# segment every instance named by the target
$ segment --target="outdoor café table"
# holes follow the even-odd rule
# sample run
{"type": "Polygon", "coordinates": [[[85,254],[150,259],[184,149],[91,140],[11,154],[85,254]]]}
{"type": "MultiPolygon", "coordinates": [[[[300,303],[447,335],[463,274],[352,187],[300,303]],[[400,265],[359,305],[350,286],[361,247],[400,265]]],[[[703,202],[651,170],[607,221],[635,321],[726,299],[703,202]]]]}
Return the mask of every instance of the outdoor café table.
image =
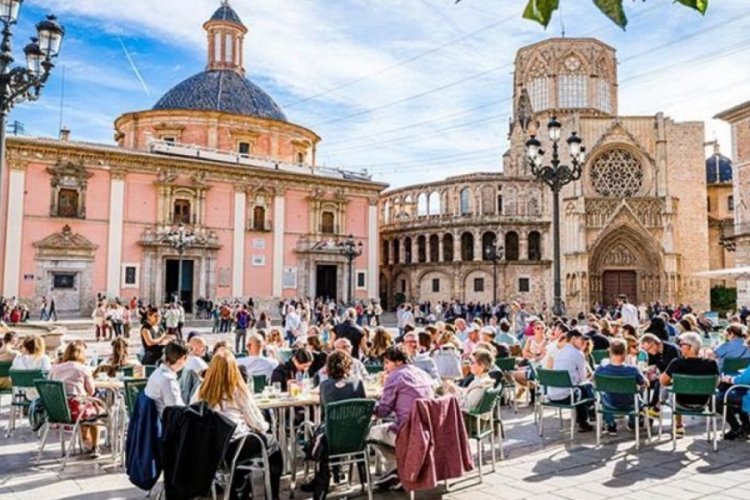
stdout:
{"type": "Polygon", "coordinates": [[[111,424],[110,433],[109,437],[113,460],[117,463],[120,457],[120,453],[124,447],[124,443],[120,443],[123,427],[125,423],[124,386],[124,381],[114,378],[107,378],[105,379],[95,378],[95,389],[110,392],[112,396],[112,404],[107,408],[111,424]]]}
{"type": "MultiPolygon", "coordinates": [[[[273,397],[266,394],[259,394],[255,396],[255,404],[262,410],[275,410],[278,415],[278,440],[282,452],[284,465],[284,472],[288,473],[291,469],[291,457],[293,456],[291,446],[295,446],[295,421],[296,409],[300,408],[304,410],[305,421],[311,421],[318,425],[321,420],[320,397],[318,389],[292,397],[286,392],[273,397]]],[[[366,397],[378,399],[382,392],[382,387],[371,384],[366,384],[366,397]]]]}

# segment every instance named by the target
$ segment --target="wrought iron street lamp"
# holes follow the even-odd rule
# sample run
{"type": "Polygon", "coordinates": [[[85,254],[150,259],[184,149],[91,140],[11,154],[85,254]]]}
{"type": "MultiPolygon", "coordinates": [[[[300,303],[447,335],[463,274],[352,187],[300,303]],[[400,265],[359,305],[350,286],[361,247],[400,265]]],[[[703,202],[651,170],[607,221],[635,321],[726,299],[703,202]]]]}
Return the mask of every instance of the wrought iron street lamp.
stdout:
{"type": "Polygon", "coordinates": [[[570,159],[570,166],[561,164],[559,153],[559,144],[562,126],[553,115],[547,125],[548,135],[552,145],[552,155],[548,166],[543,165],[545,153],[540,142],[533,134],[526,143],[526,153],[533,174],[552,189],[553,197],[553,264],[554,296],[553,313],[560,317],[563,313],[561,294],[560,219],[559,200],[559,193],[563,186],[573,181],[580,179],[582,172],[582,166],[585,160],[585,149],[582,145],[582,140],[574,130],[567,140],[570,159]]]}
{"type": "Polygon", "coordinates": [[[339,253],[348,260],[348,274],[349,278],[348,289],[348,304],[352,305],[353,301],[354,278],[353,273],[353,262],[358,256],[362,254],[363,248],[363,244],[361,241],[355,242],[353,235],[350,234],[346,240],[338,243],[339,253]]]}
{"type": "Polygon", "coordinates": [[[36,25],[37,36],[31,38],[31,43],[25,46],[26,67],[12,65],[14,61],[11,48],[12,28],[17,22],[19,10],[23,0],[0,0],[0,22],[2,26],[2,40],[0,44],[0,179],[2,179],[6,145],[6,119],[14,105],[26,101],[34,101],[39,98],[41,90],[48,79],[54,65],[51,60],[58,56],[64,33],[63,27],[58,24],[55,16],[51,15],[36,25]]]}
{"type": "Polygon", "coordinates": [[[497,298],[498,264],[504,259],[504,248],[502,245],[496,247],[493,240],[493,244],[485,247],[485,259],[493,261],[493,306],[496,306],[498,302],[497,298]]]}
{"type": "Polygon", "coordinates": [[[191,247],[196,241],[196,235],[193,233],[188,231],[185,225],[181,223],[178,227],[166,234],[164,238],[167,243],[178,252],[178,277],[177,296],[179,301],[183,302],[182,294],[183,272],[183,257],[185,250],[191,247]]]}

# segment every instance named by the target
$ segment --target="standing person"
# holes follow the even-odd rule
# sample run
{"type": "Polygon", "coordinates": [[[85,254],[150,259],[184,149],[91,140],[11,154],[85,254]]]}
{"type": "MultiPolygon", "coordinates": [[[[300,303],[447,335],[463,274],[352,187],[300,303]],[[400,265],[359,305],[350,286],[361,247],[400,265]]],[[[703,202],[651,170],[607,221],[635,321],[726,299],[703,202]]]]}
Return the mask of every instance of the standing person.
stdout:
{"type": "Polygon", "coordinates": [[[620,309],[622,323],[630,325],[634,328],[638,328],[639,324],[639,313],[637,308],[632,304],[628,302],[628,297],[624,294],[620,294],[617,298],[618,305],[620,309]]]}
{"type": "Polygon", "coordinates": [[[42,296],[41,300],[40,313],[40,321],[45,321],[49,319],[48,311],[48,307],[47,300],[45,296],[42,296]]]}
{"type": "Polygon", "coordinates": [[[375,301],[374,305],[373,312],[375,318],[375,322],[376,326],[381,326],[381,317],[383,313],[383,309],[380,303],[375,301]]]}
{"type": "Polygon", "coordinates": [[[165,313],[164,317],[166,324],[167,334],[176,338],[177,338],[177,330],[179,322],[179,311],[178,311],[175,303],[170,303],[165,313]]]}
{"type": "Polygon", "coordinates": [[[141,325],[140,335],[144,352],[142,360],[142,365],[155,365],[161,358],[165,347],[174,337],[171,335],[162,335],[159,327],[160,323],[160,313],[158,308],[152,306],[148,308],[145,318],[141,325]]]}
{"type": "Polygon", "coordinates": [[[58,321],[58,317],[56,312],[56,308],[54,296],[50,294],[50,297],[48,309],[47,319],[51,321],[54,316],[54,321],[58,321]]]}
{"type": "Polygon", "coordinates": [[[300,315],[297,313],[294,305],[290,304],[286,306],[286,314],[284,318],[284,324],[285,338],[290,346],[294,345],[298,336],[302,334],[302,321],[300,315]]]}
{"type": "Polygon", "coordinates": [[[177,318],[176,337],[179,340],[183,340],[183,332],[182,332],[186,317],[185,316],[185,310],[182,301],[176,301],[177,318]]]}
{"type": "Polygon", "coordinates": [[[246,339],[246,335],[250,320],[250,314],[248,313],[247,306],[243,304],[238,310],[235,316],[235,338],[234,349],[236,353],[240,353],[245,345],[246,339]]]}
{"type": "Polygon", "coordinates": [[[107,331],[106,316],[107,313],[105,305],[103,301],[99,301],[92,313],[92,318],[94,322],[96,333],[95,332],[97,342],[101,340],[106,340],[107,331]]]}
{"type": "Polygon", "coordinates": [[[123,334],[126,339],[130,339],[130,331],[132,324],[132,309],[129,305],[125,305],[122,311],[122,320],[123,334]]]}
{"type": "Polygon", "coordinates": [[[348,308],[345,313],[345,320],[334,328],[333,340],[340,338],[345,338],[350,341],[353,347],[352,353],[352,357],[359,360],[361,355],[366,354],[367,348],[367,339],[362,328],[356,324],[356,310],[353,308],[348,308]]]}
{"type": "MultiPolygon", "coordinates": [[[[240,440],[251,432],[257,433],[263,440],[268,452],[270,481],[273,499],[279,499],[280,480],[283,469],[283,460],[281,451],[273,435],[269,433],[269,425],[264,418],[262,413],[253,400],[251,392],[243,380],[236,359],[232,353],[225,350],[213,357],[204,379],[194,394],[193,402],[203,401],[213,410],[223,415],[236,424],[235,430],[225,454],[228,463],[235,457],[240,461],[260,456],[262,452],[260,443],[255,439],[246,439],[239,450],[240,440]]],[[[235,471],[231,487],[231,498],[247,498],[252,487],[251,475],[244,471],[235,471]]]]}

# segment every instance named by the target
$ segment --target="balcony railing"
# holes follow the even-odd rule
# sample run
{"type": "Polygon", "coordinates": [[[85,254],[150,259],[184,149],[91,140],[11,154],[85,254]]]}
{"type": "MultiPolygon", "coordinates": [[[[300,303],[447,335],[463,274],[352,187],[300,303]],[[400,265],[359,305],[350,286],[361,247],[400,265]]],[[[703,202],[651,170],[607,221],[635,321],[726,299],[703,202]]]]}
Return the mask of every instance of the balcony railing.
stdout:
{"type": "Polygon", "coordinates": [[[264,232],[268,232],[272,231],[273,227],[272,221],[270,220],[257,221],[253,219],[248,220],[248,230],[251,231],[264,232]]]}

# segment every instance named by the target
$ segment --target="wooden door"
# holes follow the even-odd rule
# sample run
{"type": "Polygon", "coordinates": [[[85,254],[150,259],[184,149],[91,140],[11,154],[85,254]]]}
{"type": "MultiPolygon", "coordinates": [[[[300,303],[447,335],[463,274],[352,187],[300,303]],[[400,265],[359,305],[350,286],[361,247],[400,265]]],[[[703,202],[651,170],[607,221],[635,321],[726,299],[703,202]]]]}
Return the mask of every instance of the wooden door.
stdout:
{"type": "Polygon", "coordinates": [[[602,278],[602,299],[605,304],[611,305],[616,303],[616,297],[620,294],[626,294],[630,303],[637,303],[637,279],[635,271],[617,271],[604,271],[602,278]]]}

